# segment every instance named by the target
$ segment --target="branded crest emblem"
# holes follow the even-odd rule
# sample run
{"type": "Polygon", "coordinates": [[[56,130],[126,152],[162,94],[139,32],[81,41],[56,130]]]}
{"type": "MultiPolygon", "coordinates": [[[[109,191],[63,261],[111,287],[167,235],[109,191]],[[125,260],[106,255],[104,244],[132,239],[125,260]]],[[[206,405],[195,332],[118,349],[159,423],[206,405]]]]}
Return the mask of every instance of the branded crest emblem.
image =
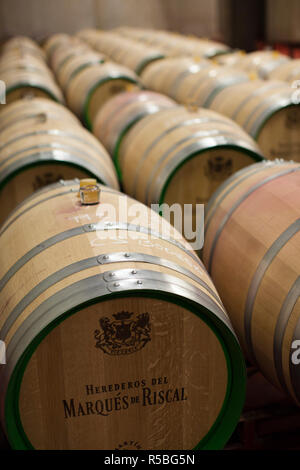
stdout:
{"type": "Polygon", "coordinates": [[[226,177],[231,175],[233,168],[232,169],[233,164],[231,159],[225,158],[222,156],[214,156],[214,157],[208,160],[206,168],[206,175],[213,179],[222,180],[220,179],[226,178],[226,177]]]}
{"type": "Polygon", "coordinates": [[[116,450],[139,450],[142,448],[140,443],[136,441],[130,440],[129,441],[125,441],[121,444],[117,445],[119,446],[114,449],[116,450]]]}
{"type": "Polygon", "coordinates": [[[63,175],[61,174],[54,174],[50,172],[44,173],[46,174],[36,176],[35,180],[33,182],[33,190],[35,191],[39,189],[63,179],[63,175]]]}
{"type": "Polygon", "coordinates": [[[95,330],[96,347],[101,349],[105,353],[111,355],[120,355],[133,353],[143,348],[151,339],[150,335],[151,327],[148,313],[144,313],[133,316],[135,314],[128,312],[122,311],[116,314],[113,314],[114,320],[112,320],[107,317],[102,317],[99,321],[101,330],[95,330]]]}

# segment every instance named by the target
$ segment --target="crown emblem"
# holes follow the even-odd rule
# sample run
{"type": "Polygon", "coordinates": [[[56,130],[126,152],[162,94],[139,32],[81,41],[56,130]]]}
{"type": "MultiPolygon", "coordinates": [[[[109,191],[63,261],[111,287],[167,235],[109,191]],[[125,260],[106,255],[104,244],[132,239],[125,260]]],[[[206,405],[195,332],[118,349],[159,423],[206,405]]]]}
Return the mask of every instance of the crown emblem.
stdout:
{"type": "Polygon", "coordinates": [[[217,180],[221,180],[227,177],[232,173],[233,169],[233,163],[231,159],[225,158],[221,156],[214,156],[207,161],[207,164],[205,170],[206,175],[211,179],[217,180]]]}
{"type": "Polygon", "coordinates": [[[101,329],[94,332],[94,336],[96,340],[96,348],[100,349],[105,353],[111,355],[123,355],[133,353],[143,348],[151,339],[150,335],[151,331],[150,318],[147,312],[135,315],[134,312],[122,311],[112,315],[113,319],[106,317],[100,318],[99,322],[101,329]]]}
{"type": "Polygon", "coordinates": [[[113,314],[113,317],[117,320],[125,320],[130,318],[133,314],[134,313],[130,313],[125,311],[122,311],[116,314],[113,314]]]}

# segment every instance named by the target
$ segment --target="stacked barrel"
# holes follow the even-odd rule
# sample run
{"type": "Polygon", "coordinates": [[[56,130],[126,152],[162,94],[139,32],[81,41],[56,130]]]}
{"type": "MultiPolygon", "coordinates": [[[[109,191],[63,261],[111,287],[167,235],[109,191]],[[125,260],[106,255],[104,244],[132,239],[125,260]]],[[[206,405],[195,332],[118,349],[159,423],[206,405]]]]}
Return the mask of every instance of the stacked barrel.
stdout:
{"type": "Polygon", "coordinates": [[[26,37],[18,36],[7,41],[2,47],[0,53],[0,76],[6,87],[6,102],[9,103],[26,96],[43,97],[50,98],[59,102],[63,102],[63,95],[56,83],[53,74],[47,66],[45,54],[42,48],[34,41],[26,37]]]}
{"type": "Polygon", "coordinates": [[[151,63],[164,57],[164,53],[158,48],[154,48],[137,42],[131,39],[124,37],[120,37],[118,34],[111,32],[91,30],[93,31],[85,31],[81,31],[78,36],[88,42],[91,46],[97,50],[105,53],[111,60],[121,64],[135,71],[135,73],[139,75],[146,66],[151,63]]]}
{"type": "MultiPolygon", "coordinates": [[[[166,117],[166,134],[171,133],[176,120],[179,133],[170,143],[171,147],[191,132],[197,153],[206,135],[225,145],[232,141],[244,149],[235,164],[239,168],[261,156],[254,143],[232,122],[209,112],[204,115],[182,108],[168,96],[150,91],[141,91],[139,77],[129,68],[107,60],[111,55],[106,51],[97,51],[80,38],[59,34],[50,38],[43,46],[48,62],[64,93],[70,110],[52,100],[29,95],[0,109],[1,247],[0,291],[1,295],[0,338],[6,345],[6,365],[0,365],[0,422],[12,447],[18,449],[104,449],[127,448],[158,449],[217,449],[223,447],[233,431],[241,412],[245,391],[245,372],[243,355],[220,298],[200,259],[180,233],[156,212],[119,192],[117,177],[112,159],[102,145],[101,140],[116,160],[128,186],[129,166],[144,164],[134,160],[142,152],[141,143],[123,166],[123,151],[140,125],[157,116],[158,124],[154,126],[154,138],[160,137],[159,127],[166,117]],[[79,119],[92,128],[100,140],[84,129],[79,119]],[[217,137],[211,121],[221,125],[217,137]]],[[[159,146],[159,156],[164,148],[159,146]]]]}
{"type": "MultiPolygon", "coordinates": [[[[177,202],[181,205],[206,202],[214,191],[226,178],[239,169],[263,158],[263,154],[250,136],[231,120],[219,114],[210,111],[198,110],[192,105],[185,109],[166,99],[163,94],[170,95],[178,101],[177,89],[189,74],[193,76],[214,69],[210,61],[204,58],[194,59],[190,57],[182,58],[164,58],[151,60],[150,48],[145,47],[141,57],[135,48],[130,51],[130,42],[116,34],[91,30],[86,30],[79,33],[79,37],[97,50],[117,59],[125,56],[135,58],[131,65],[144,64],[141,76],[147,86],[161,93],[138,92],[134,93],[123,93],[109,100],[99,111],[93,120],[93,131],[113,157],[123,188],[127,193],[148,205],[166,202],[172,204],[177,202]],[[163,73],[155,73],[163,67],[163,73]]],[[[239,72],[239,81],[248,80],[247,74],[239,72]]]]}
{"type": "Polygon", "coordinates": [[[114,31],[121,36],[122,36],[131,38],[150,46],[159,48],[160,50],[164,51],[167,56],[197,56],[211,58],[230,51],[230,48],[224,44],[207,39],[201,39],[195,36],[184,36],[184,35],[168,31],[147,30],[127,27],[122,27],[114,31]]]}
{"type": "Polygon", "coordinates": [[[126,90],[139,88],[141,85],[136,74],[128,68],[113,62],[105,61],[105,56],[94,51],[84,42],[79,39],[64,35],[54,35],[48,39],[45,45],[45,49],[50,63],[66,97],[67,103],[70,108],[85,124],[89,128],[91,128],[96,114],[108,99],[112,96],[126,90]]]}
{"type": "Polygon", "coordinates": [[[84,129],[76,117],[67,109],[61,105],[44,98],[33,98],[16,101],[0,109],[0,179],[1,223],[17,204],[36,190],[46,185],[64,178],[85,177],[93,177],[103,183],[118,189],[118,183],[113,165],[108,154],[101,144],[94,136],[84,129]]]}
{"type": "Polygon", "coordinates": [[[171,60],[162,60],[154,64],[150,64],[142,74],[142,79],[146,87],[166,93],[179,102],[186,104],[191,103],[196,106],[205,107],[218,112],[232,119],[242,126],[246,132],[256,140],[266,156],[271,159],[279,157],[299,161],[300,135],[300,101],[295,94],[295,90],[286,83],[278,80],[262,80],[247,71],[233,67],[226,67],[215,64],[209,65],[202,60],[188,61],[182,58],[175,58],[171,60]]]}
{"type": "Polygon", "coordinates": [[[272,52],[246,54],[216,42],[167,32],[124,27],[113,31],[82,30],[75,36],[55,34],[46,41],[42,49],[31,39],[15,38],[5,43],[0,60],[0,78],[6,80],[10,71],[27,66],[23,81],[18,79],[17,94],[8,80],[9,103],[0,109],[0,242],[1,248],[0,281],[1,303],[0,340],[6,343],[6,365],[0,365],[0,423],[12,447],[19,449],[220,449],[232,434],[241,413],[245,390],[244,356],[230,322],[231,318],[246,357],[260,368],[268,379],[300,403],[298,347],[300,340],[299,246],[300,164],[276,158],[299,159],[299,133],[300,111],[291,87],[282,80],[268,80],[282,68],[292,77],[291,60],[272,52]],[[205,240],[200,261],[197,240],[205,229],[205,240]],[[205,224],[198,216],[198,204],[205,204],[205,224]],[[43,87],[26,73],[49,80],[43,87]],[[52,82],[59,93],[47,92],[52,82]],[[55,101],[65,100],[70,110],[55,101]],[[183,217],[175,224],[177,210],[183,217]],[[119,183],[128,196],[118,192],[119,183]]]}
{"type": "Polygon", "coordinates": [[[296,63],[293,67],[289,58],[274,51],[265,51],[246,54],[240,51],[218,54],[209,53],[199,49],[194,40],[169,33],[136,30],[132,28],[122,28],[112,32],[102,32],[94,30],[83,30],[78,36],[100,52],[107,54],[115,60],[125,63],[141,75],[142,81],[146,88],[165,94],[182,104],[208,108],[218,112],[236,121],[259,145],[266,156],[271,159],[279,158],[300,160],[299,153],[300,100],[298,90],[294,86],[298,68],[296,63]],[[193,55],[179,48],[177,54],[168,54],[162,45],[166,44],[162,38],[169,38],[171,45],[173,37],[180,42],[192,44],[193,55]],[[159,50],[167,57],[159,57],[159,50]],[[156,56],[152,47],[158,48],[156,56]],[[268,77],[275,79],[265,81],[268,77]],[[213,62],[206,57],[214,58],[213,62]],[[284,84],[283,79],[289,82],[284,84]]]}
{"type": "MultiPolygon", "coordinates": [[[[114,167],[108,154],[99,141],[83,127],[75,115],[61,104],[51,99],[56,95],[57,100],[63,101],[63,95],[46,63],[45,53],[35,42],[28,38],[16,37],[4,44],[0,61],[0,78],[6,83],[7,104],[0,107],[0,198],[1,202],[0,219],[2,223],[15,206],[36,190],[46,185],[65,178],[77,178],[92,177],[107,185],[118,189],[118,183],[114,167]]],[[[58,52],[53,59],[58,68],[65,59],[58,52]]],[[[89,47],[81,43],[83,51],[89,47]]],[[[79,40],[73,39],[77,47],[79,40]]]]}
{"type": "Polygon", "coordinates": [[[135,126],[139,121],[145,117],[156,113],[165,109],[173,109],[178,106],[173,100],[164,95],[149,91],[140,91],[134,92],[132,91],[119,94],[112,98],[100,109],[95,118],[93,128],[93,132],[103,144],[113,158],[120,180],[122,179],[121,174],[121,170],[119,162],[119,157],[122,153],[123,146],[123,142],[131,128],[135,126]]]}
{"type": "Polygon", "coordinates": [[[128,194],[149,205],[164,203],[194,204],[206,202],[217,187],[229,176],[236,171],[252,163],[263,159],[263,155],[251,137],[232,121],[219,114],[208,110],[182,107],[166,101],[163,95],[140,92],[140,95],[125,94],[110,100],[98,114],[95,123],[94,131],[114,157],[124,189],[128,194]],[[155,112],[141,113],[141,110],[152,106],[154,97],[159,107],[155,107],[155,112]],[[135,122],[128,128],[128,119],[135,122]],[[134,116],[134,112],[139,113],[139,121],[134,116]]]}
{"type": "Polygon", "coordinates": [[[246,54],[244,51],[237,51],[219,56],[215,58],[216,62],[222,65],[234,66],[252,73],[256,73],[259,78],[267,80],[281,80],[291,84],[300,78],[300,59],[293,59],[275,50],[266,50],[262,51],[257,51],[246,54]]]}
{"type": "MultiPolygon", "coordinates": [[[[288,394],[299,404],[300,391],[297,365],[299,361],[299,266],[299,164],[277,158],[300,161],[300,144],[299,135],[300,115],[298,86],[299,62],[273,51],[264,51],[247,54],[242,51],[229,51],[223,54],[206,53],[194,44],[193,54],[189,54],[188,37],[183,42],[180,35],[127,28],[120,28],[113,33],[164,51],[165,58],[150,62],[141,70],[141,78],[146,88],[164,94],[187,107],[165,108],[142,118],[127,130],[125,125],[126,107],[125,95],[120,119],[114,118],[121,103],[121,98],[111,100],[98,114],[94,131],[114,157],[124,189],[131,195],[148,204],[163,203],[209,202],[206,211],[204,261],[220,291],[239,336],[248,359],[258,366],[270,381],[288,394]],[[272,160],[249,165],[261,159],[263,154],[272,160]],[[236,259],[241,259],[242,269],[236,259]],[[260,147],[252,144],[255,139],[260,147]]],[[[101,35],[89,30],[84,39],[100,51],[105,44],[94,40],[101,35]]],[[[115,48],[113,53],[121,48],[114,37],[115,48]]]]}

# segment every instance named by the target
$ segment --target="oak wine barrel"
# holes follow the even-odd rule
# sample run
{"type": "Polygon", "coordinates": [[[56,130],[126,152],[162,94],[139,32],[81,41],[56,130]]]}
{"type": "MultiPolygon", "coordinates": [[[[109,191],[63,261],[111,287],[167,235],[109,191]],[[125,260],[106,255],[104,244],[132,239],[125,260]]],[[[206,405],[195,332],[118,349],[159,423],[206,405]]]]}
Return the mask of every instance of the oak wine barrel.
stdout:
{"type": "Polygon", "coordinates": [[[197,106],[208,108],[216,96],[224,89],[233,89],[238,84],[247,82],[251,79],[247,73],[234,68],[211,65],[193,73],[189,73],[185,75],[181,75],[181,79],[179,79],[173,97],[180,103],[185,104],[192,103],[197,106]]]}
{"type": "Polygon", "coordinates": [[[48,98],[61,103],[64,101],[63,95],[61,91],[54,81],[50,79],[47,75],[42,76],[41,74],[31,70],[24,70],[16,68],[16,69],[6,71],[1,74],[1,80],[3,80],[6,85],[6,103],[8,104],[19,99],[29,96],[48,98]]]}
{"type": "MultiPolygon", "coordinates": [[[[37,44],[29,48],[19,45],[19,38],[13,38],[4,44],[0,58],[0,68],[1,80],[5,83],[6,89],[6,103],[10,103],[26,96],[45,97],[60,102],[64,101],[63,95],[60,89],[57,85],[51,72],[46,64],[42,49],[37,44]],[[40,51],[40,55],[38,54],[32,55],[32,50],[36,51],[40,51]]],[[[33,42],[29,39],[29,45],[33,42]]]]}
{"type": "Polygon", "coordinates": [[[270,80],[266,81],[260,80],[254,80],[245,83],[241,83],[224,89],[219,92],[209,104],[209,108],[226,115],[242,126],[256,141],[266,156],[270,159],[281,158],[288,160],[292,159],[296,161],[300,161],[300,109],[298,95],[297,91],[284,82],[270,80]]]}
{"type": "Polygon", "coordinates": [[[143,118],[129,130],[122,141],[119,150],[119,164],[122,177],[122,183],[126,193],[148,205],[166,203],[170,205],[177,203],[181,205],[203,203],[207,202],[213,192],[226,178],[236,171],[256,161],[260,161],[263,157],[255,142],[238,126],[232,121],[219,114],[203,109],[196,110],[179,107],[163,110],[143,118]]]}
{"type": "Polygon", "coordinates": [[[202,263],[185,240],[158,214],[124,195],[106,187],[101,187],[100,205],[81,205],[78,196],[78,183],[70,181],[45,188],[21,204],[0,230],[1,244],[7,248],[1,253],[0,284],[3,306],[0,317],[0,338],[7,344],[6,365],[0,365],[0,420],[11,446],[16,449],[194,449],[220,449],[233,431],[239,418],[245,394],[245,372],[243,355],[218,295],[202,263]],[[116,210],[103,219],[106,205],[116,210]],[[137,223],[135,209],[140,210],[141,217],[137,223]],[[124,204],[135,217],[128,217],[124,204]]]}
{"type": "Polygon", "coordinates": [[[130,70],[120,65],[111,62],[107,62],[103,64],[95,64],[87,66],[75,75],[69,85],[66,92],[67,101],[70,108],[84,121],[88,128],[92,128],[93,121],[97,113],[107,100],[116,94],[125,91],[129,89],[140,88],[138,77],[130,70]]]}
{"type": "Polygon", "coordinates": [[[282,161],[263,162],[243,169],[232,176],[213,195],[206,209],[205,225],[204,262],[219,292],[243,347],[250,361],[257,366],[273,384],[289,394],[300,405],[300,371],[299,364],[300,314],[300,163],[282,161]]]}
{"type": "MultiPolygon", "coordinates": [[[[98,140],[77,122],[70,118],[66,119],[63,115],[56,118],[48,117],[47,112],[43,111],[28,119],[21,119],[3,129],[0,134],[0,219],[2,223],[14,207],[37,189],[51,183],[67,177],[95,177],[101,182],[118,189],[117,176],[111,158],[98,140]]],[[[8,113],[9,107],[15,104],[4,107],[4,113],[8,113]]],[[[25,100],[26,108],[29,105],[25,100]]]]}

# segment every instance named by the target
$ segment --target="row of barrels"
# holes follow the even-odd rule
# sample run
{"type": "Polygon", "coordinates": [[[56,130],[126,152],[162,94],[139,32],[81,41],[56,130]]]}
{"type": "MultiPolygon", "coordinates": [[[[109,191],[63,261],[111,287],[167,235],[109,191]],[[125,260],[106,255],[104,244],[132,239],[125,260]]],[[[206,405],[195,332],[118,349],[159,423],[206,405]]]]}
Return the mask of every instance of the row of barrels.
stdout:
{"type": "Polygon", "coordinates": [[[5,93],[6,102],[9,103],[26,96],[30,96],[50,98],[58,102],[64,102],[63,95],[55,80],[53,75],[46,62],[46,57],[44,51],[36,42],[31,39],[26,37],[19,36],[6,41],[2,47],[0,53],[0,77],[6,88],[5,93]]]}
{"type": "Polygon", "coordinates": [[[74,114],[62,105],[46,98],[28,98],[15,101],[13,103],[1,106],[0,113],[0,217],[1,223],[22,200],[44,186],[60,179],[79,177],[95,177],[99,182],[115,188],[119,187],[115,170],[109,155],[99,141],[83,127],[74,114]]]}
{"type": "Polygon", "coordinates": [[[78,36],[88,43],[95,49],[104,53],[113,61],[121,64],[132,70],[139,76],[147,65],[154,61],[164,58],[165,54],[162,50],[138,42],[130,38],[122,37],[111,31],[89,30],[84,30],[78,33],[78,36]]]}
{"type": "MultiPolygon", "coordinates": [[[[171,205],[176,202],[182,204],[208,201],[215,190],[230,174],[234,174],[231,179],[236,183],[237,175],[243,180],[252,172],[248,169],[236,171],[262,158],[261,152],[249,136],[230,120],[210,111],[178,107],[161,95],[149,92],[137,92],[135,93],[123,93],[108,101],[95,118],[93,131],[104,144],[114,159],[124,188],[127,193],[148,204],[167,202],[171,205]]],[[[268,164],[253,165],[253,172],[267,176],[272,172],[276,175],[286,171],[284,163],[276,162],[272,165],[268,164]]],[[[291,383],[289,372],[289,357],[285,357],[283,369],[286,377],[279,383],[275,373],[271,374],[270,369],[263,363],[259,364],[267,377],[275,384],[281,386],[284,381],[291,383]]],[[[205,60],[181,59],[183,63],[200,70],[212,66],[205,60]]],[[[288,345],[278,342],[274,338],[274,354],[278,357],[288,345]]],[[[167,69],[165,75],[157,78],[168,88],[167,78],[174,77],[174,70],[167,69]]],[[[287,164],[287,173],[297,171],[299,167],[297,164],[287,164]]],[[[229,289],[226,307],[231,313],[232,293],[229,289]]],[[[248,75],[240,73],[239,80],[248,82],[248,75]]],[[[295,384],[289,387],[289,393],[295,398],[295,384]]],[[[296,194],[293,217],[296,212],[298,199],[296,194]]],[[[163,62],[176,63],[179,59],[168,59],[163,62]]],[[[152,67],[159,67],[162,62],[156,62],[152,67]]],[[[265,291],[263,285],[261,294],[264,299],[265,291]]],[[[281,305],[276,302],[276,313],[281,305]]],[[[289,298],[289,289],[283,293],[289,298]]],[[[243,339],[243,330],[237,329],[243,339]]],[[[210,271],[212,262],[210,258],[208,265],[210,271]]],[[[243,295],[248,291],[242,286],[243,295]]],[[[251,335],[251,326],[246,334],[251,335]]],[[[262,307],[263,302],[258,307],[258,313],[262,307]]],[[[213,217],[208,210],[209,220],[213,217]]],[[[259,341],[255,348],[261,348],[259,341]]],[[[285,182],[284,189],[289,186],[285,182]]],[[[268,334],[274,336],[269,329],[268,334]]],[[[270,308],[275,308],[272,302],[270,308]]]]}
{"type": "MultiPolygon", "coordinates": [[[[0,339],[6,346],[6,364],[0,365],[0,422],[11,446],[17,449],[105,449],[126,448],[161,449],[220,449],[229,438],[239,418],[245,395],[245,370],[243,354],[219,296],[202,263],[187,241],[164,219],[141,203],[118,192],[118,182],[111,158],[98,140],[84,128],[73,113],[51,99],[28,97],[0,108],[1,212],[0,244],[1,248],[0,289],[1,294],[0,339]],[[97,204],[89,195],[91,188],[98,191],[97,204]]],[[[50,63],[57,75],[67,66],[92,53],[85,45],[66,37],[60,37],[61,47],[53,41],[45,46],[50,63]]],[[[122,93],[118,90],[117,98],[130,96],[147,105],[138,114],[180,108],[173,100],[156,93],[130,92],[122,93]]],[[[84,67],[72,77],[71,83],[86,71],[84,67]]],[[[95,53],[96,66],[102,67],[102,58],[95,53]]],[[[107,73],[105,81],[114,81],[116,77],[107,73]]],[[[96,85],[100,90],[102,82],[98,73],[96,85]]],[[[105,109],[100,99],[97,106],[105,109]]],[[[134,112],[135,122],[141,117],[134,112]]]]}
{"type": "Polygon", "coordinates": [[[258,77],[262,79],[281,80],[291,84],[300,79],[300,59],[293,59],[286,55],[274,50],[265,50],[261,51],[257,51],[246,54],[244,51],[236,51],[216,57],[215,61],[221,65],[232,66],[249,72],[256,73],[258,77]]]}
{"type": "MultiPolygon", "coordinates": [[[[218,294],[202,263],[186,241],[168,222],[140,203],[119,193],[113,188],[101,187],[100,205],[83,205],[78,198],[78,181],[62,181],[38,192],[15,209],[0,230],[2,247],[0,287],[3,305],[0,317],[0,337],[7,345],[7,365],[0,366],[1,382],[0,410],[1,422],[12,446],[18,448],[86,449],[91,448],[156,449],[221,448],[232,432],[240,415],[245,389],[244,360],[237,340],[218,294]],[[116,209],[104,214],[108,206],[116,209]],[[137,223],[136,213],[143,214],[137,223]]],[[[201,155],[206,162],[205,174],[219,182],[206,210],[204,261],[214,280],[249,358],[256,361],[271,381],[284,388],[298,401],[299,390],[296,363],[292,361],[293,345],[298,335],[299,299],[299,163],[265,162],[243,167],[263,157],[253,140],[233,121],[209,110],[187,109],[156,93],[131,91],[112,97],[97,113],[93,128],[117,159],[122,182],[132,183],[131,173],[135,172],[135,184],[144,183],[148,176],[151,184],[139,193],[141,200],[150,203],[161,185],[168,187],[163,178],[169,174],[169,181],[195,157],[196,165],[174,182],[168,201],[187,202],[189,183],[191,192],[201,184],[201,155]],[[238,168],[243,168],[221,185],[222,181],[238,168]],[[240,163],[247,154],[249,162],[240,163]],[[186,191],[181,200],[180,191],[186,191]]],[[[77,124],[76,135],[82,127],[77,124]]]]}
{"type": "Polygon", "coordinates": [[[159,92],[165,93],[180,103],[193,105],[208,108],[224,115],[236,121],[259,145],[266,156],[271,159],[277,158],[292,159],[299,161],[299,145],[300,111],[299,100],[296,91],[287,84],[278,80],[265,81],[251,76],[248,72],[238,69],[211,64],[206,61],[183,58],[172,58],[158,61],[149,65],[144,71],[141,77],[146,87],[159,92]]]}
{"type": "Polygon", "coordinates": [[[240,416],[245,394],[245,371],[243,354],[219,296],[202,263],[183,237],[155,212],[138,202],[110,188],[101,187],[100,205],[81,205],[77,196],[78,181],[66,181],[48,187],[28,199],[7,219],[0,233],[1,255],[0,282],[2,308],[0,318],[0,339],[6,343],[6,365],[0,366],[0,420],[11,445],[18,449],[188,449],[217,449],[223,447],[233,431],[240,416]],[[111,208],[103,219],[104,208],[111,208]]]}
{"type": "Polygon", "coordinates": [[[247,54],[235,54],[239,59],[234,67],[221,65],[216,62],[226,59],[227,54],[217,56],[214,63],[204,57],[181,57],[161,58],[152,53],[150,48],[140,48],[141,54],[135,50],[141,45],[133,42],[126,44],[121,36],[113,32],[102,32],[94,30],[88,30],[80,32],[80,37],[99,51],[109,55],[117,61],[126,60],[127,65],[139,71],[143,83],[146,88],[168,95],[179,103],[208,108],[223,114],[236,121],[249,134],[256,140],[266,156],[271,159],[278,158],[291,159],[299,161],[299,135],[300,118],[299,95],[298,90],[278,79],[266,81],[257,77],[258,65],[263,64],[270,70],[271,59],[277,63],[285,65],[291,62],[287,57],[270,52],[247,54]],[[257,71],[253,70],[256,63],[257,71]],[[270,56],[269,61],[264,58],[270,56]]]}
{"type": "Polygon", "coordinates": [[[100,138],[117,161],[122,183],[126,192],[147,204],[167,202],[169,206],[177,202],[181,204],[206,200],[200,192],[205,188],[204,172],[211,185],[214,159],[217,178],[216,191],[209,193],[205,219],[205,240],[203,252],[203,260],[215,283],[240,339],[246,356],[255,364],[273,384],[288,394],[299,404],[298,357],[300,306],[299,260],[300,248],[300,163],[281,160],[254,162],[261,159],[259,152],[255,153],[252,139],[232,122],[209,110],[193,110],[180,107],[167,107],[137,120],[148,100],[152,106],[155,94],[141,91],[137,94],[125,93],[111,99],[99,113],[94,131],[100,138]],[[228,178],[230,171],[220,156],[226,156],[226,152],[234,161],[232,176],[228,178]],[[225,137],[235,140],[236,160],[232,148],[224,146],[225,137]],[[198,169],[211,157],[210,173],[198,169]],[[222,165],[228,170],[224,183],[220,185],[222,165]],[[215,140],[215,148],[210,149],[206,142],[215,140]],[[168,188],[155,194],[155,189],[161,189],[165,184],[168,188]],[[218,147],[218,136],[223,144],[218,147]],[[194,157],[194,166],[188,163],[194,157]],[[238,150],[237,141],[241,146],[238,150]]]}
{"type": "MultiPolygon", "coordinates": [[[[215,169],[216,186],[205,195],[199,195],[199,187],[205,187],[205,180],[199,166],[200,158],[197,165],[188,167],[186,162],[205,147],[207,141],[212,141],[211,136],[221,137],[220,141],[226,142],[223,134],[232,136],[239,131],[239,141],[244,147],[252,150],[251,161],[262,159],[260,151],[253,152],[253,140],[237,126],[234,130],[233,122],[229,120],[221,124],[222,117],[216,113],[210,114],[210,111],[198,110],[192,106],[185,108],[180,107],[163,109],[146,114],[145,107],[153,104],[154,94],[147,92],[133,93],[123,93],[107,102],[95,119],[94,132],[103,142],[115,160],[123,186],[127,193],[148,204],[167,201],[170,205],[175,202],[191,202],[208,200],[214,189],[219,186],[222,179],[230,175],[230,164],[225,161],[220,154],[224,149],[216,146],[219,156],[211,154],[212,160],[207,166],[211,171],[204,171],[210,182],[215,169]],[[201,137],[205,145],[200,145],[201,137]],[[174,175],[178,169],[178,179],[174,175]],[[194,154],[187,155],[192,150],[194,154]],[[228,128],[221,128],[227,124],[228,128]],[[196,176],[193,184],[193,175],[196,176]]],[[[253,173],[260,175],[264,184],[274,179],[272,190],[277,189],[279,178],[285,191],[289,190],[289,178],[280,178],[292,172],[296,186],[293,196],[294,200],[291,216],[295,230],[291,237],[298,234],[297,223],[292,217],[296,217],[299,198],[297,191],[299,165],[295,163],[285,163],[277,160],[273,163],[269,162],[253,165],[237,172],[237,167],[233,165],[233,176],[228,180],[234,182],[233,187],[238,185],[237,180],[244,181],[253,173]]],[[[271,328],[266,331],[269,343],[273,343],[274,357],[268,352],[267,366],[262,360],[257,362],[267,377],[276,385],[288,391],[294,400],[298,393],[295,379],[291,380],[289,361],[293,351],[289,342],[277,341],[277,337],[271,328]],[[280,382],[269,363],[278,359],[284,354],[280,382]]],[[[237,82],[252,84],[252,89],[261,87],[261,91],[254,93],[254,97],[261,94],[268,91],[268,84],[253,79],[243,72],[237,72],[237,82]]],[[[194,73],[212,66],[206,59],[192,59],[186,58],[179,61],[193,68],[194,73]]],[[[165,68],[165,73],[157,76],[166,88],[171,88],[167,81],[174,79],[174,70],[165,68]]],[[[284,290],[283,296],[286,296],[285,307],[292,294],[297,300],[298,291],[292,288],[296,280],[291,276],[291,285],[284,290]]],[[[147,66],[144,73],[147,74],[151,68],[159,68],[164,63],[176,65],[180,59],[165,59],[147,66]]],[[[277,325],[278,310],[283,306],[277,301],[271,302],[270,309],[274,309],[273,324],[277,325]]],[[[290,96],[284,84],[277,83],[273,85],[276,91],[281,91],[281,98],[290,96]]],[[[256,323],[250,325],[248,317],[248,330],[244,333],[239,324],[237,330],[243,339],[244,334],[251,335],[251,328],[256,328],[256,323]]],[[[230,298],[225,307],[231,312],[233,290],[229,287],[226,295],[230,298]]],[[[246,289],[244,285],[240,285],[244,296],[249,289],[248,297],[254,303],[252,288],[246,289]]],[[[292,117],[299,109],[289,101],[290,120],[293,121],[292,117]]],[[[275,271],[271,276],[271,282],[281,283],[281,276],[275,271]]],[[[256,193],[257,200],[263,205],[266,193],[262,191],[256,193]]],[[[298,247],[294,248],[295,238],[288,249],[298,258],[298,247]]],[[[257,287],[263,300],[266,295],[265,285],[257,287]]],[[[288,208],[285,195],[278,193],[283,205],[288,208]]],[[[262,342],[256,341],[255,350],[261,348],[265,339],[262,334],[262,342]]],[[[229,193],[232,184],[224,183],[224,193],[229,193]]],[[[258,306],[255,315],[259,315],[264,305],[264,301],[258,306]]],[[[223,69],[218,68],[217,78],[222,78],[223,69]]],[[[186,67],[181,69],[181,77],[186,78],[186,67]]],[[[272,201],[270,212],[276,210],[276,204],[272,201]]],[[[266,244],[269,250],[272,240],[266,238],[266,244]]],[[[210,76],[214,77],[215,68],[210,70],[210,76]]],[[[272,132],[280,132],[280,125],[272,132]]],[[[262,213],[262,220],[270,215],[262,213]]],[[[218,225],[217,233],[219,238],[221,229],[218,225]]],[[[220,265],[221,273],[224,278],[221,259],[220,265]]],[[[247,350],[247,354],[253,361],[253,356],[247,350]]],[[[214,220],[209,211],[207,218],[214,220]]],[[[271,105],[266,98],[264,105],[271,105]]],[[[201,158],[205,162],[205,150],[201,158]]],[[[246,260],[250,269],[249,255],[246,260]]],[[[180,81],[175,77],[176,87],[180,81]]],[[[211,271],[211,256],[208,266],[211,271]]],[[[249,238],[253,228],[249,227],[249,238]]],[[[283,321],[280,317],[278,329],[283,321]]],[[[297,308],[292,312],[297,316],[297,308]]],[[[287,320],[285,328],[290,328],[287,320]]],[[[274,102],[279,98],[272,97],[274,102]]],[[[252,193],[257,189],[255,184],[252,193]]],[[[272,156],[276,158],[276,150],[272,156]]],[[[250,214],[246,209],[246,217],[250,214]]],[[[263,264],[264,260],[256,260],[263,264]]],[[[244,198],[248,197],[247,190],[244,198]]],[[[228,77],[232,71],[228,70],[228,77]]],[[[232,260],[230,254],[227,259],[232,260]]],[[[206,151],[211,150],[206,146],[206,151]]],[[[237,311],[232,316],[238,315],[237,311]]],[[[215,194],[219,194],[220,188],[215,194]]],[[[246,244],[250,241],[246,238],[246,244]]],[[[242,185],[239,189],[244,190],[242,185]]],[[[250,164],[250,160],[245,165],[250,164]]]]}
{"type": "Polygon", "coordinates": [[[110,97],[125,90],[131,89],[140,88],[141,84],[138,77],[133,71],[128,68],[111,61],[107,60],[105,54],[100,54],[94,51],[83,41],[79,38],[73,37],[63,34],[58,34],[49,38],[44,47],[50,64],[59,83],[65,95],[68,106],[84,123],[90,129],[97,112],[110,97]]]}
{"type": "Polygon", "coordinates": [[[165,53],[166,56],[195,56],[213,58],[230,51],[230,49],[227,45],[208,39],[201,39],[195,36],[186,36],[175,32],[146,29],[133,28],[124,26],[116,29],[113,32],[121,37],[128,37],[144,44],[157,48],[165,53]]]}
{"type": "Polygon", "coordinates": [[[146,91],[122,93],[109,100],[96,116],[93,131],[113,157],[121,182],[126,193],[148,205],[166,203],[170,205],[177,203],[181,205],[190,204],[205,203],[221,183],[236,171],[264,158],[262,152],[252,138],[247,134],[233,121],[219,114],[209,110],[183,107],[157,93],[146,91]]]}
{"type": "Polygon", "coordinates": [[[256,74],[260,79],[282,80],[291,84],[300,79],[300,59],[293,59],[277,51],[273,50],[256,51],[249,53],[239,50],[232,51],[230,48],[222,44],[206,39],[201,39],[194,36],[184,36],[180,34],[163,31],[145,30],[137,28],[122,27],[112,31],[116,37],[118,36],[132,39],[141,44],[158,48],[168,56],[195,57],[208,58],[221,65],[230,66],[256,74]]]}

